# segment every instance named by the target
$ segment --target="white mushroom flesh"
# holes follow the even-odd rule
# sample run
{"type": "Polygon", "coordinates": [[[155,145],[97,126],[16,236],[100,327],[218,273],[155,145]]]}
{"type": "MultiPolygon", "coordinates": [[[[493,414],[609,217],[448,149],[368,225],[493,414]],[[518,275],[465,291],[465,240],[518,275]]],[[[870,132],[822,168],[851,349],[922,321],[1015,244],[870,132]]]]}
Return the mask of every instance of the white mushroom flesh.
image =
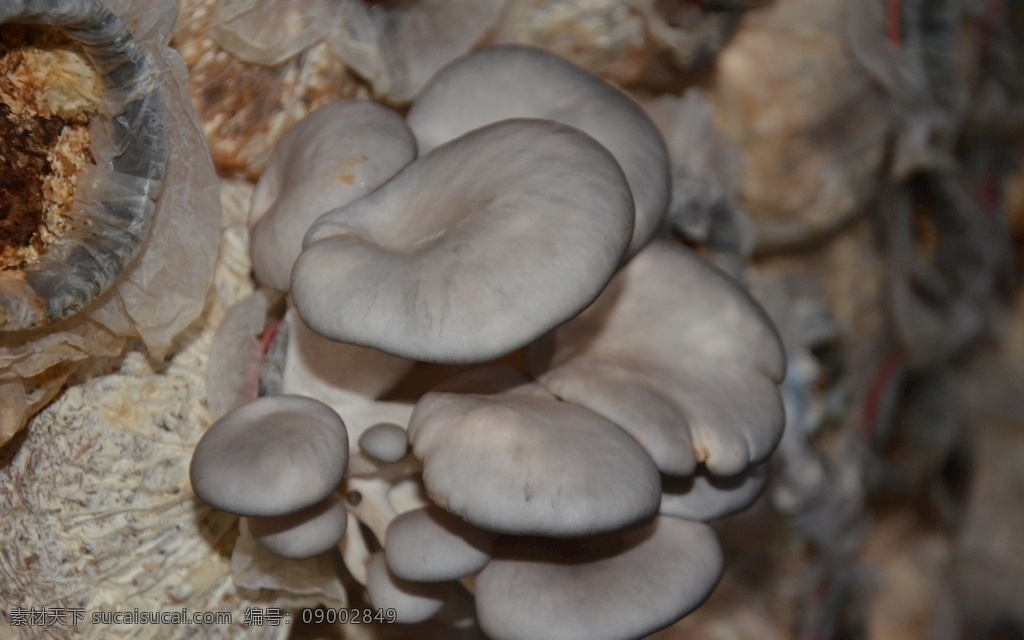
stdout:
{"type": "Polygon", "coordinates": [[[518,45],[500,45],[467,54],[439,71],[416,98],[407,118],[423,153],[476,128],[510,118],[535,118],[552,120],[577,128],[593,137],[613,154],[625,173],[635,202],[635,225],[627,254],[635,254],[656,232],[666,212],[670,196],[669,154],[662,136],[642,108],[623,92],[582,68],[542,49],[518,45]]]}
{"type": "Polygon", "coordinates": [[[574,129],[548,121],[512,120],[481,128],[438,148],[412,163],[377,191],[345,207],[324,214],[310,229],[292,275],[292,295],[296,309],[311,329],[333,340],[377,348],[406,358],[437,362],[478,362],[494,359],[521,347],[585,309],[607,284],[627,247],[633,224],[630,190],[616,160],[596,141],[574,129]]]}

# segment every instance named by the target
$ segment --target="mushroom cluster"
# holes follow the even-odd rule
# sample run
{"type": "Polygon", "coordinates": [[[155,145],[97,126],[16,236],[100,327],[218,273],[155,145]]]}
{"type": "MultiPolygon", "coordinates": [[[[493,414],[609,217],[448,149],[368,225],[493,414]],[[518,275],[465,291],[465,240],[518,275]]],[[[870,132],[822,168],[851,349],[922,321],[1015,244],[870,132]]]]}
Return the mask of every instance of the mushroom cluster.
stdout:
{"type": "Polygon", "coordinates": [[[440,70],[418,95],[405,119],[373,102],[342,102],[325,107],[294,127],[281,141],[253,195],[250,223],[253,267],[259,284],[287,295],[285,319],[260,342],[269,293],[241,302],[250,331],[231,330],[241,367],[258,367],[263,344],[287,342],[280,384],[237,384],[231,400],[196,447],[190,470],[194,492],[207,503],[245,518],[241,533],[284,557],[304,558],[338,546],[345,565],[378,609],[393,608],[402,622],[423,621],[471,591],[481,629],[492,638],[634,638],[667,626],[700,605],[720,578],[724,557],[707,522],[747,507],[765,486],[765,462],[782,436],[783,412],[778,386],[785,369],[779,336],[763,311],[731,278],[661,233],[671,194],[669,159],[663,139],[644,111],[623,92],[552,54],[524,46],[497,46],[466,55],[440,70]]]}

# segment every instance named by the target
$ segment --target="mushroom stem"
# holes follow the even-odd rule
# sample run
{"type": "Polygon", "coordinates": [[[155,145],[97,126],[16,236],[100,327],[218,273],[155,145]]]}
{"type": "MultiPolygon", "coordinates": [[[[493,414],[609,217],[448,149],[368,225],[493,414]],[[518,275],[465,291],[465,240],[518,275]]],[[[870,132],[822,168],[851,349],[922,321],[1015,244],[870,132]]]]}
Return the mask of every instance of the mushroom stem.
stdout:
{"type": "Polygon", "coordinates": [[[358,583],[365,586],[366,582],[366,567],[370,554],[369,549],[362,532],[359,527],[359,521],[351,511],[352,507],[349,503],[349,510],[346,530],[346,534],[338,546],[344,563],[349,572],[358,583]]]}
{"type": "Polygon", "coordinates": [[[388,525],[398,514],[387,499],[387,494],[391,484],[382,478],[372,477],[368,478],[350,478],[346,484],[346,501],[350,512],[371,530],[378,541],[382,543],[388,525]]]}
{"type": "Polygon", "coordinates": [[[394,464],[383,466],[373,474],[352,476],[347,479],[344,488],[349,513],[366,525],[382,545],[387,527],[394,518],[404,512],[424,506],[425,502],[422,493],[422,484],[419,478],[422,468],[418,461],[410,456],[394,464]]]}
{"type": "Polygon", "coordinates": [[[414,458],[408,456],[397,463],[382,466],[372,474],[348,477],[343,487],[349,518],[345,538],[338,544],[344,563],[355,580],[361,584],[366,585],[366,567],[371,554],[359,524],[364,524],[383,546],[387,528],[395,517],[410,510],[424,506],[421,484],[419,477],[422,467],[414,458]]]}

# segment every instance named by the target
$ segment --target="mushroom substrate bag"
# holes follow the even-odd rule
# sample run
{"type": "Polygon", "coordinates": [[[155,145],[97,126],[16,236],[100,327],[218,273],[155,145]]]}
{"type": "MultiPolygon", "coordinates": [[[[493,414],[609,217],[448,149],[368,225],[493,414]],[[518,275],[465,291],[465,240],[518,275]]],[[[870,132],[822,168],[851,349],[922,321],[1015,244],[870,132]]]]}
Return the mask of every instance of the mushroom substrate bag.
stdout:
{"type": "MultiPolygon", "coordinates": [[[[173,339],[200,314],[212,277],[221,223],[218,185],[201,130],[188,98],[186,69],[177,53],[167,46],[177,12],[176,0],[147,3],[114,0],[105,3],[125,24],[149,58],[153,79],[159,86],[169,147],[163,174],[163,183],[141,248],[110,288],[75,315],[44,328],[0,333],[0,444],[4,443],[57,393],[67,378],[88,357],[116,355],[130,338],[140,338],[154,357],[162,358],[170,349],[173,339]]],[[[79,176],[72,213],[100,195],[108,201],[137,196],[140,186],[127,176],[103,167],[103,161],[117,154],[124,143],[115,143],[107,113],[116,113],[132,89],[112,87],[108,81],[100,113],[91,121],[92,156],[98,161],[79,176]]],[[[129,128],[126,138],[130,140],[134,121],[119,124],[129,128]]]]}

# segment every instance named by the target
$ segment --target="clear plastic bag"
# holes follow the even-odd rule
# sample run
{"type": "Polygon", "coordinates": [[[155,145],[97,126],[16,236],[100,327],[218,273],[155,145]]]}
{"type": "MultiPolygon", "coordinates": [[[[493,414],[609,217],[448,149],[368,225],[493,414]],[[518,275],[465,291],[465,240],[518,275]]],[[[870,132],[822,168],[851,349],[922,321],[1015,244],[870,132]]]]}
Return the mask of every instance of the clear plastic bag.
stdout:
{"type": "MultiPolygon", "coordinates": [[[[144,4],[121,0],[113,0],[106,5],[120,17],[149,58],[152,81],[159,85],[165,122],[153,125],[167,128],[168,148],[161,192],[154,205],[148,232],[141,238],[138,252],[108,289],[94,300],[84,299],[82,311],[47,327],[0,333],[0,444],[6,441],[57,392],[69,375],[88,357],[117,355],[128,339],[140,338],[154,357],[163,358],[171,348],[174,337],[199,316],[212,278],[221,224],[219,188],[202,133],[188,98],[186,69],[177,54],[167,46],[178,8],[175,0],[144,4]]],[[[113,170],[99,166],[80,177],[75,206],[88,207],[100,198],[112,203],[149,191],[152,180],[145,174],[152,169],[149,156],[133,152],[135,121],[121,122],[113,128],[101,113],[92,123],[93,155],[99,163],[113,156],[123,158],[123,163],[113,162],[113,170]],[[107,136],[108,127],[116,133],[107,136]]],[[[134,89],[108,83],[103,103],[107,111],[117,113],[119,105],[132,99],[134,89]]],[[[123,231],[114,228],[103,240],[116,255],[124,241],[123,231]]],[[[54,12],[65,5],[81,6],[84,2],[54,2],[54,12]]],[[[152,115],[160,112],[145,101],[142,108],[152,115]]]]}

